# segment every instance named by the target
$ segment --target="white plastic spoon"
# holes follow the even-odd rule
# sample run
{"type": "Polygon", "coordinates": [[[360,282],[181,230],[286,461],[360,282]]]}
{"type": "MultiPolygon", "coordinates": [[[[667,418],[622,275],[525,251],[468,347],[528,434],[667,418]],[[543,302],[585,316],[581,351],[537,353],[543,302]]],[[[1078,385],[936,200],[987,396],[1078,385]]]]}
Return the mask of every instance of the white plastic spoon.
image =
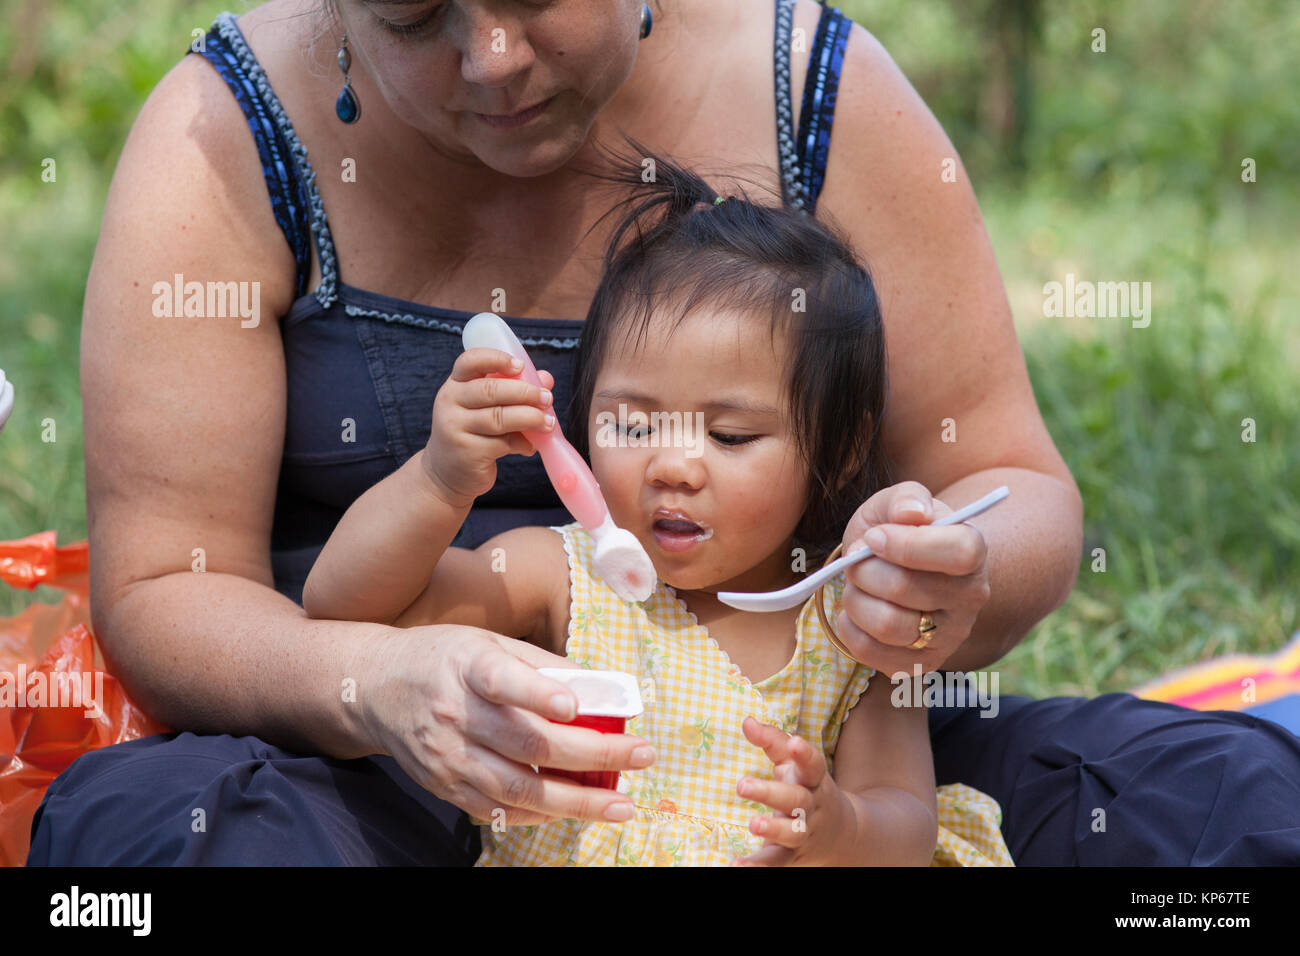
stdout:
{"type": "Polygon", "coordinates": [[[0,368],[0,429],[2,429],[12,410],[14,402],[14,389],[11,381],[6,381],[5,373],[0,368]]]}
{"type": "MultiPolygon", "coordinates": [[[[718,592],[717,599],[727,605],[740,610],[756,612],[772,612],[785,610],[800,604],[812,595],[824,582],[828,581],[844,569],[872,555],[870,547],[865,547],[860,550],[838,559],[795,585],[774,592],[718,592]]],[[[987,510],[1009,496],[1009,488],[1002,486],[991,493],[951,514],[931,522],[928,526],[944,526],[962,522],[987,510]]]]}

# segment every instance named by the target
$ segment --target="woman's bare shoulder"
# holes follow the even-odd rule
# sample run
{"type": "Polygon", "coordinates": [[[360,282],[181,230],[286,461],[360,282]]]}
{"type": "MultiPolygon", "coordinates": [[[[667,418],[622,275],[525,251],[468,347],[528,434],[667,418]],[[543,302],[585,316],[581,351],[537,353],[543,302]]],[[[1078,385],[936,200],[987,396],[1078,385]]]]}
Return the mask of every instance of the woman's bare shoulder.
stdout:
{"type": "Polygon", "coordinates": [[[217,213],[204,237],[216,260],[229,255],[271,267],[259,270],[262,309],[272,315],[284,315],[293,301],[296,268],[291,251],[275,219],[256,146],[241,107],[222,77],[204,57],[191,53],[182,58],[156,85],[135,119],[118,164],[108,205],[149,196],[160,202],[162,189],[178,190],[197,216],[206,211],[217,213]]]}
{"type": "MultiPolygon", "coordinates": [[[[775,0],[682,0],[668,9],[638,54],[638,70],[644,60],[646,70],[624,100],[615,100],[618,124],[643,141],[693,165],[722,188],[730,176],[759,202],[779,197],[776,100],[774,78],[775,0]],[[764,196],[763,187],[772,190],[772,197],[764,196]]],[[[794,120],[797,124],[808,60],[821,8],[815,0],[797,0],[793,12],[791,54],[791,97],[794,120]]]]}
{"type": "Polygon", "coordinates": [[[114,172],[86,290],[81,332],[81,369],[88,509],[92,550],[115,558],[92,563],[92,593],[98,614],[110,614],[116,600],[139,582],[189,568],[193,549],[201,543],[209,570],[231,571],[269,585],[272,578],[267,545],[283,444],[285,384],[278,318],[287,312],[293,298],[296,263],[272,212],[255,145],[237,101],[210,63],[193,53],[182,58],[158,83],[136,117],[114,172]]]}

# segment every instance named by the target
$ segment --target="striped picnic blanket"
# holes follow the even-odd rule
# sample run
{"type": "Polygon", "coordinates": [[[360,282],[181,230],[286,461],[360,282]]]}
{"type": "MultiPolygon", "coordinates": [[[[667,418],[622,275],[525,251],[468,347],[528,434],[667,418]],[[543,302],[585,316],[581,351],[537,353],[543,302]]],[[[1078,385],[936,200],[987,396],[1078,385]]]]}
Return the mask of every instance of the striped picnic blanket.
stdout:
{"type": "Polygon", "coordinates": [[[1139,686],[1131,691],[1135,696],[1173,703],[1196,710],[1228,710],[1244,712],[1274,721],[1300,736],[1300,630],[1283,648],[1269,655],[1227,655],[1176,670],[1139,686]]]}

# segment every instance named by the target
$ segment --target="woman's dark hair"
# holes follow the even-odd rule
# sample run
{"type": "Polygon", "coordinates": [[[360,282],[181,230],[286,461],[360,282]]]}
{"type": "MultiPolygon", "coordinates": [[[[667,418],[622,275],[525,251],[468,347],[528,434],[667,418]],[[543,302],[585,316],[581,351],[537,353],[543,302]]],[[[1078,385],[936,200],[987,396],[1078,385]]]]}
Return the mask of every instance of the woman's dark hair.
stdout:
{"type": "Polygon", "coordinates": [[[800,453],[809,470],[808,498],[794,537],[814,568],[840,543],[847,520],[867,497],[892,483],[892,470],[880,442],[887,391],[885,341],[877,294],[869,274],[837,231],[789,205],[759,205],[743,193],[716,205],[719,195],[701,176],[628,138],[631,156],[600,148],[608,168],[584,171],[589,175],[632,192],[602,217],[626,210],[613,232],[605,254],[603,276],[587,314],[576,361],[577,373],[565,432],[589,461],[588,426],[596,378],[616,340],[643,337],[653,315],[675,310],[672,331],[696,308],[706,305],[770,318],[769,337],[785,330],[793,347],[784,372],[790,418],[800,453]]]}

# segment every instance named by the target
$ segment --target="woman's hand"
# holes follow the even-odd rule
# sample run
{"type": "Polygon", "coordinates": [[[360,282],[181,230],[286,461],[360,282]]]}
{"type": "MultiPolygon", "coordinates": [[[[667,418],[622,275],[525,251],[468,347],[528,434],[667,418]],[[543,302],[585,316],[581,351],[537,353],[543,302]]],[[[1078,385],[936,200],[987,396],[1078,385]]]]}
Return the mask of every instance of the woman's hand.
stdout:
{"type": "Polygon", "coordinates": [[[990,598],[986,543],[979,529],[967,523],[933,528],[928,523],[954,511],[918,482],[908,480],[884,489],[869,498],[850,519],[843,538],[845,555],[867,544],[874,555],[849,568],[836,628],[842,642],[858,660],[885,674],[910,673],[918,662],[923,672],[937,670],[971,634],[978,614],[990,598]],[[929,614],[936,626],[929,644],[916,650],[910,646],[920,638],[919,625],[922,614],[929,614]],[[886,541],[877,545],[874,534],[882,533],[886,541]]]}
{"type": "Polygon", "coordinates": [[[736,790],[740,796],[770,806],[781,815],[752,817],[750,831],[765,838],[764,847],[756,853],[737,861],[735,865],[772,866],[797,865],[835,865],[847,843],[845,828],[852,828],[854,820],[844,794],[828,772],[822,751],[800,737],[791,735],[748,716],[741,726],[748,741],[762,748],[775,765],[774,780],[742,779],[736,790]]]}
{"type": "Polygon", "coordinates": [[[414,781],[475,817],[508,826],[541,823],[564,817],[603,821],[625,821],[634,815],[630,798],[616,791],[582,786],[559,777],[534,771],[529,764],[572,770],[629,770],[647,768],[655,758],[645,739],[553,724],[548,718],[572,721],[577,702],[569,688],[536,672],[537,667],[571,667],[576,665],[527,643],[468,626],[436,625],[392,630],[387,641],[354,666],[358,679],[356,697],[364,726],[378,753],[390,754],[414,781]],[[624,807],[624,816],[609,814],[614,807],[624,807]],[[638,747],[646,750],[634,760],[638,747]]]}
{"type": "Polygon", "coordinates": [[[435,397],[430,438],[422,457],[424,469],[445,501],[458,507],[468,507],[496,483],[498,459],[509,454],[534,455],[536,448],[519,431],[528,430],[543,432],[556,427],[551,391],[555,382],[549,372],[539,369],[542,389],[514,378],[521,371],[512,355],[496,349],[476,348],[464,351],[455,361],[451,375],[435,397]]]}

